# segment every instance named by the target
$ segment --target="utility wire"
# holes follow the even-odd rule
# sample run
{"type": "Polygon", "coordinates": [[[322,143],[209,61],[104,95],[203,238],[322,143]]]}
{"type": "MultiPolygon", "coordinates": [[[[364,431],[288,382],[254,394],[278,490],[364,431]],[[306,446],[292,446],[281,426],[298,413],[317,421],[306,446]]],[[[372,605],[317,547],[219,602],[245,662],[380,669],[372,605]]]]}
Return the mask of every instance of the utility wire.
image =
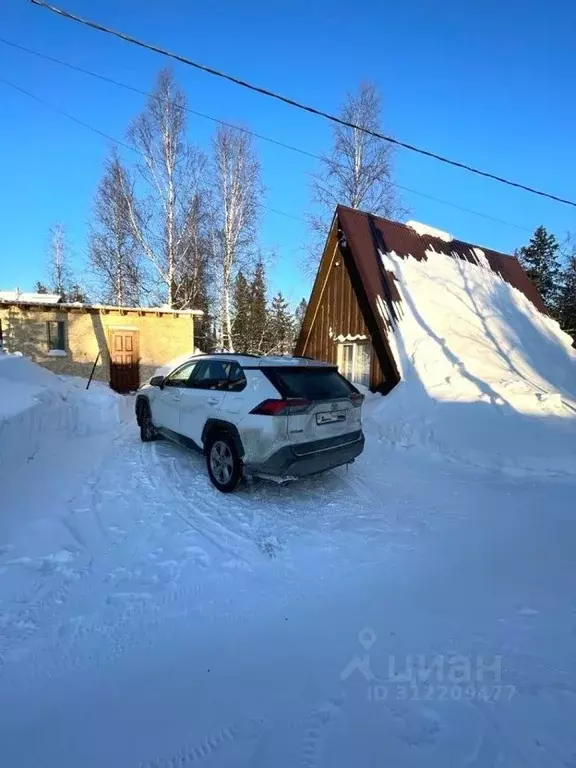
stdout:
{"type": "MultiPolygon", "coordinates": [[[[70,63],[61,59],[47,55],[0,37],[0,43],[11,47],[75,71],[149,98],[153,98],[153,94],[147,91],[70,63]]],[[[239,131],[258,139],[317,160],[323,163],[327,162],[327,158],[296,146],[291,145],[245,128],[222,120],[185,106],[181,108],[193,115],[239,131]]],[[[530,228],[489,215],[454,203],[403,185],[390,181],[391,185],[402,190],[451,207],[457,210],[475,215],[494,222],[528,232],[532,232],[530,228]]],[[[343,164],[333,163],[344,169],[348,169],[343,164]]]]}
{"type": "MultiPolygon", "coordinates": [[[[52,103],[45,100],[33,93],[4,78],[0,78],[0,82],[27,96],[37,102],[63,116],[75,123],[87,129],[117,145],[121,146],[143,157],[142,153],[138,148],[133,145],[123,142],[104,132],[92,125],[83,121],[52,103]]],[[[295,215],[269,206],[264,203],[260,202],[259,205],[269,211],[288,218],[306,223],[306,219],[295,215]]]]}
{"type": "Polygon", "coordinates": [[[288,105],[318,116],[345,127],[357,130],[405,149],[498,182],[576,208],[576,202],[505,178],[444,156],[358,125],[270,90],[252,84],[239,78],[204,65],[155,45],[147,43],[127,34],[73,14],[67,11],[40,0],[29,0],[32,4],[42,7],[63,17],[97,30],[114,36],[132,44],[170,58],[263,95],[282,102],[288,105]]]}
{"type": "Polygon", "coordinates": [[[108,134],[89,124],[79,119],[52,103],[45,100],[10,81],[4,78],[0,78],[0,82],[16,90],[43,105],[53,110],[72,121],[85,128],[125,148],[135,152],[141,154],[139,150],[133,146],[118,140],[108,134]]]}

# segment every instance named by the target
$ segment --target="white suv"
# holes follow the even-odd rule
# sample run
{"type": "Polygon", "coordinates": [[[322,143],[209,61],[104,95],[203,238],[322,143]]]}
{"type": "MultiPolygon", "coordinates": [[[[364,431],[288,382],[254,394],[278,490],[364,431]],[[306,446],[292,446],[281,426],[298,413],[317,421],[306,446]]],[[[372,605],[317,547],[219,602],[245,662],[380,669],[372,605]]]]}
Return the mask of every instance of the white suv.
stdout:
{"type": "Polygon", "coordinates": [[[361,420],[362,394],[339,374],[335,366],[304,358],[251,356],[223,354],[193,356],[166,376],[155,376],[139,390],[136,400],[136,416],[143,441],[150,441],[161,435],[204,453],[210,478],[215,487],[223,492],[233,491],[245,473],[282,483],[352,462],[363,451],[364,443],[361,420]]]}

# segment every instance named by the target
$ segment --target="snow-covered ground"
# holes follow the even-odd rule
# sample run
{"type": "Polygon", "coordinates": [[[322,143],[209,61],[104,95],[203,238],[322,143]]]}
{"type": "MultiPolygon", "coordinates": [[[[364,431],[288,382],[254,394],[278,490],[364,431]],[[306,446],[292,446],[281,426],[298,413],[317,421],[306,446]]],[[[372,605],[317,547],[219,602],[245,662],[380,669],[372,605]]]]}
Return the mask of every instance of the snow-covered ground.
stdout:
{"type": "Polygon", "coordinates": [[[477,766],[573,768],[576,763],[576,591],[574,564],[576,478],[567,473],[554,477],[512,476],[496,468],[479,468],[442,454],[443,444],[396,443],[392,424],[408,425],[401,388],[387,399],[371,395],[365,405],[366,451],[355,465],[281,489],[262,482],[225,497],[209,485],[202,458],[164,441],[143,445],[129,413],[132,401],[100,388],[84,390],[81,382],[59,379],[23,362],[19,372],[21,400],[15,408],[15,373],[1,384],[13,391],[0,442],[0,758],[1,768],[172,768],[196,765],[224,767],[477,766]],[[50,424],[41,420],[37,398],[58,413],[50,424]],[[11,443],[23,460],[11,461],[11,443]],[[32,379],[38,389],[28,391],[23,385],[32,379]]]}
{"type": "Polygon", "coordinates": [[[470,264],[431,252],[427,263],[384,254],[387,269],[395,272],[402,300],[392,340],[404,380],[386,399],[369,394],[363,409],[367,448],[355,465],[283,488],[255,483],[228,497],[210,487],[202,458],[164,441],[142,445],[132,415],[133,399],[118,397],[100,384],[85,390],[84,381],[55,376],[18,356],[0,356],[0,765],[4,768],[174,768],[199,764],[221,768],[391,766],[576,768],[576,582],[574,565],[576,468],[576,358],[569,339],[518,292],[479,264],[470,264]]]}

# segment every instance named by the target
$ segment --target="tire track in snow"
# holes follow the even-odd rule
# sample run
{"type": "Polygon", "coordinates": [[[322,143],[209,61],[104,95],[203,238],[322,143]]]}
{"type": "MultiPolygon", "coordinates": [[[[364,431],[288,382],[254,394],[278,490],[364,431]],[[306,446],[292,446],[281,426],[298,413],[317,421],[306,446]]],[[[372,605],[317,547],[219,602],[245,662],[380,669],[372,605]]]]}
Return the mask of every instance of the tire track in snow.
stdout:
{"type": "MultiPolygon", "coordinates": [[[[122,444],[124,460],[119,462],[113,458],[91,482],[92,500],[89,507],[99,503],[102,495],[109,492],[109,487],[125,489],[113,502],[129,511],[135,506],[130,491],[146,489],[144,507],[132,514],[130,531],[114,542],[103,552],[91,557],[72,579],[67,579],[24,610],[22,627],[26,629],[3,654],[7,658],[16,645],[21,653],[24,639],[28,645],[28,662],[34,662],[57,643],[58,654],[48,654],[52,666],[48,671],[43,664],[32,663],[35,679],[52,675],[60,669],[78,669],[92,666],[100,660],[106,661],[135,647],[149,645],[148,635],[162,625],[162,612],[169,606],[180,602],[195,605],[203,588],[202,582],[153,592],[137,592],[141,585],[110,592],[110,578],[124,569],[129,579],[142,564],[143,553],[152,554],[165,537],[173,549],[175,539],[190,533],[191,527],[166,510],[178,503],[193,505],[195,495],[190,501],[169,482],[163,482],[159,474],[166,476],[163,466],[150,467],[150,446],[139,444],[127,433],[122,444]],[[89,657],[84,658],[73,652],[73,646],[87,637],[100,634],[103,648],[93,647],[89,657]],[[106,606],[125,607],[121,616],[106,616],[106,606]],[[131,480],[128,490],[113,479],[125,476],[128,467],[131,480]],[[55,619],[65,611],[69,614],[65,619],[55,619]],[[171,521],[171,531],[164,522],[171,521]],[[180,530],[173,530],[174,521],[180,530]]],[[[182,549],[185,563],[198,560],[201,550],[203,567],[209,558],[203,549],[188,543],[182,549]],[[193,550],[190,558],[186,550],[193,550]]],[[[210,573],[211,582],[233,578],[229,571],[210,573]]],[[[225,548],[225,553],[237,558],[236,548],[225,548]]],[[[119,521],[125,526],[127,521],[124,515],[119,521]]],[[[203,532],[195,530],[197,536],[203,532]]]]}
{"type": "Polygon", "coordinates": [[[305,733],[304,741],[301,752],[300,764],[306,768],[315,768],[323,763],[322,757],[324,742],[324,732],[332,720],[339,715],[345,699],[344,694],[327,700],[315,711],[306,718],[304,727],[305,733]]]}
{"type": "Polygon", "coordinates": [[[265,724],[264,719],[254,719],[242,724],[233,724],[225,727],[213,734],[209,735],[193,746],[185,746],[176,753],[168,757],[146,760],[139,763],[139,768],[177,768],[198,763],[212,757],[217,753],[234,744],[237,740],[256,738],[262,730],[265,724]]]}
{"type": "Polygon", "coordinates": [[[123,489],[123,493],[111,496],[114,500],[114,514],[125,528],[111,527],[123,534],[111,542],[100,519],[96,526],[111,544],[96,554],[87,550],[84,564],[72,572],[54,573],[51,579],[34,584],[26,594],[18,597],[15,604],[26,603],[24,608],[10,613],[12,626],[20,626],[24,629],[11,638],[4,633],[0,637],[3,641],[0,666],[16,648],[21,652],[23,642],[37,642],[41,639],[48,639],[55,634],[60,638],[59,629],[71,620],[57,621],[57,615],[71,610],[70,599],[77,603],[79,611],[84,612],[85,604],[92,605],[95,601],[94,576],[96,569],[100,572],[97,584],[107,595],[110,591],[110,585],[105,583],[107,573],[114,568],[106,566],[109,560],[112,565],[132,560],[139,547],[150,535],[148,528],[138,516],[144,511],[135,507],[131,495],[138,487],[145,474],[141,469],[137,446],[130,432],[125,432],[120,441],[117,436],[113,441],[124,456],[124,462],[118,462],[117,456],[113,455],[89,476],[84,491],[70,500],[68,508],[69,518],[80,520],[79,509],[91,513],[102,505],[102,496],[110,493],[109,487],[123,489]],[[122,482],[127,475],[132,479],[128,487],[122,482]],[[126,531],[126,523],[131,523],[126,531]]]}

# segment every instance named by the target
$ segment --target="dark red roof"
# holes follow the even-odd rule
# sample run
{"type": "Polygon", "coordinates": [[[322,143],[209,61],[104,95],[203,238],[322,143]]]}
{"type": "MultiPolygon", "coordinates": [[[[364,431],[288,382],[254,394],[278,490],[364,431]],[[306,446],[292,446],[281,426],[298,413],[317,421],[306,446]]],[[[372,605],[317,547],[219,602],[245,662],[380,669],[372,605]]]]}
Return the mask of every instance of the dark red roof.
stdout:
{"type": "Polygon", "coordinates": [[[519,262],[515,257],[458,240],[447,242],[439,238],[420,234],[404,224],[381,218],[339,205],[336,212],[340,229],[350,245],[359,271],[364,273],[363,280],[365,286],[371,283],[377,291],[381,283],[377,267],[381,270],[379,258],[374,259],[378,248],[384,252],[394,251],[398,256],[405,258],[410,256],[418,260],[427,260],[426,250],[432,249],[437,252],[472,262],[477,260],[472,249],[479,248],[483,251],[493,271],[499,273],[505,281],[519,290],[543,313],[548,312],[536,288],[531,282],[519,262]]]}

